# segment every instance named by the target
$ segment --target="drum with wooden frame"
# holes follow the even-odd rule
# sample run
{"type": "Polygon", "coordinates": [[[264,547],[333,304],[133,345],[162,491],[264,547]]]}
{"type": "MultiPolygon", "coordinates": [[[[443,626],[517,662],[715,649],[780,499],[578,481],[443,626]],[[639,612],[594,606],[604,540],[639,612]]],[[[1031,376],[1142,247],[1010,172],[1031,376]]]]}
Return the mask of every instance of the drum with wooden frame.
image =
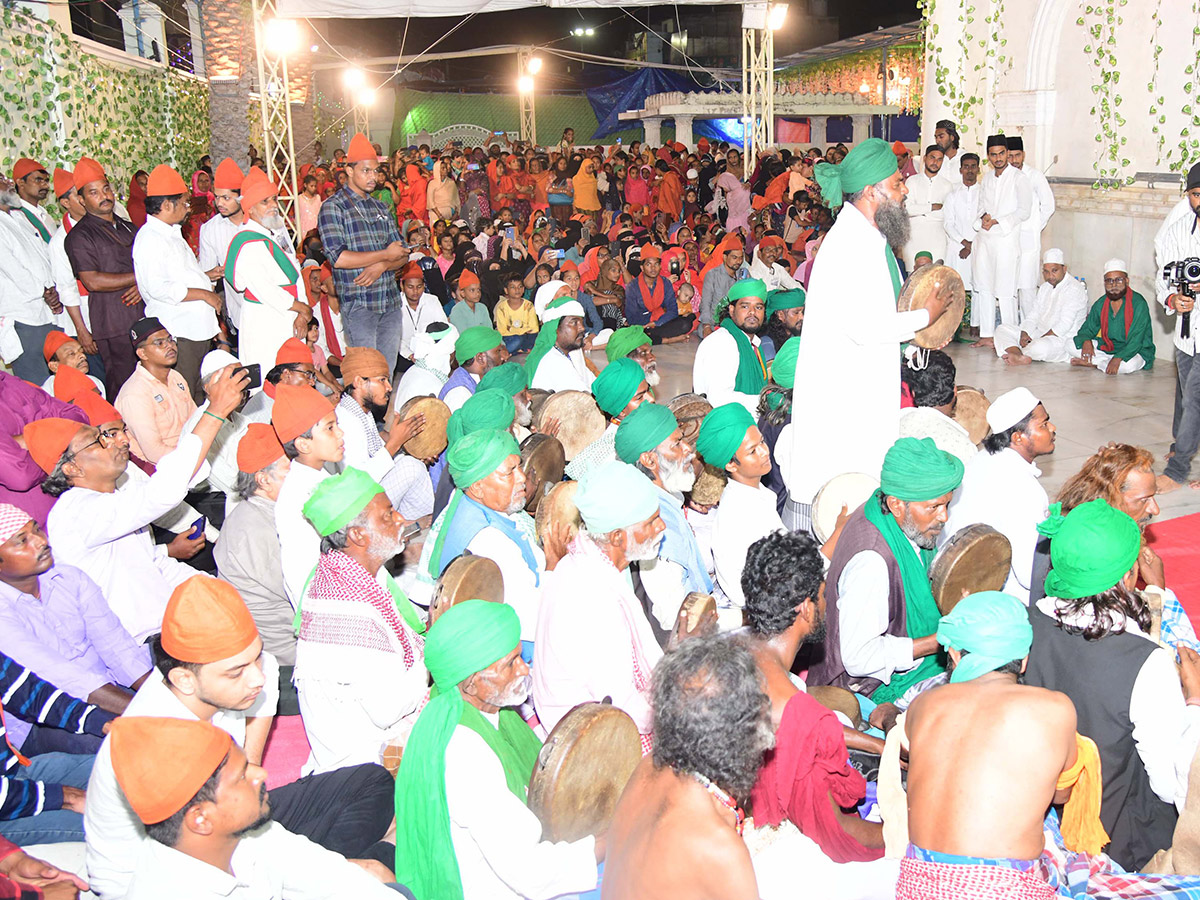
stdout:
{"type": "Polygon", "coordinates": [[[986,417],[990,404],[983,391],[964,385],[957,385],[956,390],[956,399],[953,419],[967,430],[970,440],[978,446],[988,434],[989,428],[986,417]]]}
{"type": "Polygon", "coordinates": [[[564,450],[560,441],[552,436],[535,432],[529,435],[521,444],[521,464],[527,483],[527,501],[525,509],[530,515],[535,515],[541,500],[547,490],[562,481],[566,463],[564,450]]]}
{"type": "Polygon", "coordinates": [[[477,599],[500,603],[504,602],[503,577],[498,565],[492,560],[482,556],[465,554],[453,560],[439,578],[434,588],[429,608],[429,625],[450,607],[466,600],[477,599]]]}
{"type": "Polygon", "coordinates": [[[435,397],[428,396],[414,398],[404,404],[400,413],[397,417],[397,421],[419,414],[424,415],[425,419],[423,429],[402,445],[404,450],[409,456],[422,460],[436,459],[447,446],[447,423],[450,416],[450,410],[446,404],[435,397]]]}
{"type": "Polygon", "coordinates": [[[573,841],[606,831],[622,791],[642,757],[639,734],[636,725],[627,713],[607,703],[585,703],[569,711],[552,730],[538,755],[527,791],[527,804],[543,825],[543,841],[573,841]]]}
{"type": "Polygon", "coordinates": [[[565,481],[557,484],[540,500],[535,518],[536,533],[539,541],[544,543],[546,535],[551,527],[557,524],[565,525],[567,531],[567,540],[572,539],[578,531],[582,524],[580,513],[573,500],[578,483],[573,481],[565,481]]]}
{"type": "Polygon", "coordinates": [[[686,616],[685,630],[692,633],[705,616],[711,617],[713,628],[712,630],[715,634],[717,622],[716,613],[717,607],[715,599],[711,595],[701,592],[690,592],[685,598],[681,606],[677,619],[686,616]]]}
{"type": "Polygon", "coordinates": [[[823,544],[827,541],[834,531],[843,506],[847,506],[847,512],[852,513],[861,506],[880,486],[879,479],[863,473],[845,473],[834,477],[824,484],[817,493],[813,501],[811,515],[813,531],[818,540],[823,544]]]}
{"type": "Polygon", "coordinates": [[[861,728],[862,722],[861,708],[854,694],[845,688],[829,685],[816,685],[807,687],[807,692],[812,698],[831,711],[842,713],[856,730],[861,728]]]}
{"type": "Polygon", "coordinates": [[[938,552],[929,566],[929,575],[933,597],[942,615],[947,615],[964,596],[983,591],[997,591],[1003,588],[1011,569],[1012,553],[1009,539],[993,528],[983,524],[975,524],[962,529],[952,536],[938,552]]]}
{"type": "Polygon", "coordinates": [[[540,433],[550,420],[557,420],[560,425],[556,436],[563,445],[565,459],[569,462],[581,451],[603,435],[608,423],[591,394],[586,392],[569,390],[556,392],[546,399],[534,420],[540,433]]]}
{"type": "Polygon", "coordinates": [[[668,408],[675,416],[683,437],[688,443],[694,445],[701,424],[704,418],[713,408],[712,404],[702,395],[695,393],[686,393],[677,396],[668,402],[668,408]]]}
{"type": "Polygon", "coordinates": [[[961,277],[953,268],[945,265],[929,265],[916,269],[904,284],[897,302],[898,311],[922,309],[942,290],[948,286],[950,291],[950,300],[943,315],[916,333],[912,342],[919,347],[931,350],[940,349],[950,342],[958,331],[963,315],[966,299],[965,287],[961,277]]]}

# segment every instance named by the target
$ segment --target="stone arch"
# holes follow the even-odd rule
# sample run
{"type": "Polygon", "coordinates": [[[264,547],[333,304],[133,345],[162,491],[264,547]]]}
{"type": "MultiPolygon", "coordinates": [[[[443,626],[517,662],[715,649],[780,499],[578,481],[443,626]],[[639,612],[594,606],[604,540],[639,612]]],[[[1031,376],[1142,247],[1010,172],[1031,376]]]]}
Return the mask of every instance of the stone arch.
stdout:
{"type": "Polygon", "coordinates": [[[1056,76],[1063,25],[1068,14],[1068,0],[1040,0],[1031,27],[1025,89],[1043,91],[1056,89],[1056,76]]]}

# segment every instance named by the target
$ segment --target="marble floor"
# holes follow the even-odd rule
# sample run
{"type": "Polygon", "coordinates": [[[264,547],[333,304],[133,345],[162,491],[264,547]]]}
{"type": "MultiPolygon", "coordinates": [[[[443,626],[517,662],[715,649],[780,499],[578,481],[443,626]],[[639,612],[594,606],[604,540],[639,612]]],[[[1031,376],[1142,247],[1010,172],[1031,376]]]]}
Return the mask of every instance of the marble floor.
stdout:
{"type": "MultiPolygon", "coordinates": [[[[1044,402],[1057,429],[1056,451],[1038,461],[1046,488],[1052,499],[1060,487],[1097,448],[1110,441],[1131,443],[1146,447],[1156,456],[1156,472],[1162,471],[1164,457],[1170,446],[1174,397],[1175,369],[1172,359],[1159,359],[1152,371],[1110,377],[1095,369],[1039,363],[1023,367],[1009,367],[989,349],[974,349],[965,344],[952,344],[948,349],[956,364],[959,383],[981,389],[991,398],[1023,384],[1044,402]]],[[[658,394],[665,398],[690,390],[692,361],[697,344],[693,341],[654,349],[663,378],[658,394]]],[[[1200,511],[1200,492],[1186,487],[1159,498],[1162,520],[1200,511]]],[[[603,364],[603,352],[592,353],[597,364],[603,364]]],[[[1200,478],[1200,464],[1193,467],[1193,477],[1200,478]]]]}

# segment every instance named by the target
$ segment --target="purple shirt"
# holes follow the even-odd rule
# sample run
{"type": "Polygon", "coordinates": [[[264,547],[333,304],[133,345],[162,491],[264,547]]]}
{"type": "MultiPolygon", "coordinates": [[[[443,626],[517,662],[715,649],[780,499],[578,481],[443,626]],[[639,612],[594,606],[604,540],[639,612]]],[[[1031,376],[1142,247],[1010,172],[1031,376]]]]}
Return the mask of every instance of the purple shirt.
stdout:
{"type": "MultiPolygon", "coordinates": [[[[80,569],[66,565],[55,565],[39,577],[40,600],[0,581],[0,650],[70,695],[86,699],[91,692],[107,683],[129,686],[151,668],[149,649],[138,644],[123,628],[103,597],[100,588],[80,569]]],[[[28,724],[10,717],[6,722],[15,747],[24,741],[29,729],[28,724]]]]}

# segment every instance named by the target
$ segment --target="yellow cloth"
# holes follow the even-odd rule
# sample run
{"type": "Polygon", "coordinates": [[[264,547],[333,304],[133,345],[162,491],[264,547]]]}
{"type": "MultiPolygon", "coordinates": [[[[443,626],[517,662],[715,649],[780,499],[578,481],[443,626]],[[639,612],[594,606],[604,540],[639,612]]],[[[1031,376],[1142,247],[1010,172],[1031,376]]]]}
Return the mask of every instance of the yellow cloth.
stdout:
{"type": "Polygon", "coordinates": [[[1063,809],[1061,829],[1065,845],[1069,850],[1097,855],[1110,839],[1100,820],[1102,785],[1101,762],[1096,744],[1089,738],[1076,733],[1077,758],[1075,764],[1061,774],[1056,785],[1057,791],[1071,787],[1072,792],[1063,809]]]}
{"type": "Polygon", "coordinates": [[[527,334],[537,334],[540,325],[534,305],[526,299],[519,308],[514,310],[505,298],[501,298],[495,307],[494,316],[497,331],[503,336],[509,336],[527,334]]]}

